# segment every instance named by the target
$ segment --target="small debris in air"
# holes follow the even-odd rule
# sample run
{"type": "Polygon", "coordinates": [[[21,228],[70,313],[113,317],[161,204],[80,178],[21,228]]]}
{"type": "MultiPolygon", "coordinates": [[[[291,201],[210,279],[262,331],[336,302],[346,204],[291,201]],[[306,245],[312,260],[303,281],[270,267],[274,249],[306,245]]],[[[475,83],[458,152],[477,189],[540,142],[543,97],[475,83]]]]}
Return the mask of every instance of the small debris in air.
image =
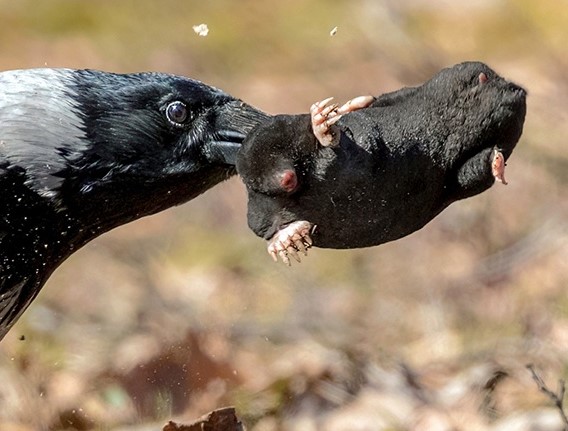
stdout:
{"type": "Polygon", "coordinates": [[[203,24],[195,25],[192,27],[195,33],[199,36],[200,36],[204,37],[208,35],[209,31],[207,24],[201,23],[203,24]]]}

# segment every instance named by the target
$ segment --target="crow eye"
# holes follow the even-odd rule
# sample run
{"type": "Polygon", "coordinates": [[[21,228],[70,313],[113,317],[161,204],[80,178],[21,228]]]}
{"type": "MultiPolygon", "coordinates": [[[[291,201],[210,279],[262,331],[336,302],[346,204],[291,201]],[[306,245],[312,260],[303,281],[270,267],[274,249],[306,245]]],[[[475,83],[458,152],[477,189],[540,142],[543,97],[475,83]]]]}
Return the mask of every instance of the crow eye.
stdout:
{"type": "Polygon", "coordinates": [[[188,111],[186,106],[183,102],[175,101],[169,104],[166,109],[166,115],[168,120],[175,126],[183,126],[188,117],[188,111]]]}

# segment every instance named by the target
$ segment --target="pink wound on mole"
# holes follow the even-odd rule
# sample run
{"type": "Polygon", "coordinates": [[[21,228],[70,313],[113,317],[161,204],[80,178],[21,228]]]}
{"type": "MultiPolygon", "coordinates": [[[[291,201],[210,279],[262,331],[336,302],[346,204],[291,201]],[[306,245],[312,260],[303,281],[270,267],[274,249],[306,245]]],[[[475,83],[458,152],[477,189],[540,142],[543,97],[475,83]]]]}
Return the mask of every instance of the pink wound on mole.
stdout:
{"type": "Polygon", "coordinates": [[[280,184],[281,186],[285,191],[290,193],[296,190],[298,183],[297,177],[294,171],[292,170],[285,170],[281,175],[280,180],[280,184]]]}
{"type": "Polygon", "coordinates": [[[483,84],[487,82],[488,80],[488,78],[486,74],[482,72],[483,73],[480,73],[478,78],[479,80],[479,84],[483,84]]]}

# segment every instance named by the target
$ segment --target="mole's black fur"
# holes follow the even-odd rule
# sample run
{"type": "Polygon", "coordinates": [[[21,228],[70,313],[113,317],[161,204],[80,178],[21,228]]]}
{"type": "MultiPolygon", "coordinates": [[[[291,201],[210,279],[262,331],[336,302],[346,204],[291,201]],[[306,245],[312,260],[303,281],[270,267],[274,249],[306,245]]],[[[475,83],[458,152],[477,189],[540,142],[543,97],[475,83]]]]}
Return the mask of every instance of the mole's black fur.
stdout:
{"type": "Polygon", "coordinates": [[[309,115],[281,115],[273,117],[255,127],[246,138],[237,157],[237,169],[247,187],[248,195],[248,224],[257,235],[269,239],[279,230],[294,221],[305,220],[318,226],[312,236],[315,246],[330,248],[349,248],[373,246],[400,238],[421,228],[451,203],[477,194],[489,188],[495,181],[492,171],[492,158],[496,150],[501,152],[505,159],[509,157],[521,135],[525,116],[525,91],[515,84],[505,81],[486,65],[476,62],[467,62],[441,71],[423,85],[404,89],[380,96],[369,107],[345,115],[337,124],[341,131],[339,146],[325,147],[318,144],[313,134],[309,115]],[[282,187],[288,177],[295,178],[290,187],[282,187]]]}
{"type": "Polygon", "coordinates": [[[194,80],[165,74],[151,73],[121,75],[88,70],[38,69],[0,72],[0,339],[35,297],[51,273],[65,258],[95,237],[117,226],[190,200],[234,173],[234,157],[246,133],[266,115],[221,91],[194,80]]]}

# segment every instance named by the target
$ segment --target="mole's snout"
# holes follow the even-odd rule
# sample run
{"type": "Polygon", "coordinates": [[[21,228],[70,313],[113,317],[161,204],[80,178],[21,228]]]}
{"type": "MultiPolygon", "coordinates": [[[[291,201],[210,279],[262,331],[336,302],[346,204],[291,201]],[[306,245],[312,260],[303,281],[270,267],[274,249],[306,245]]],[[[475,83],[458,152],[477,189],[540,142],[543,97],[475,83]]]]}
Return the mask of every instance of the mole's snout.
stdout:
{"type": "Polygon", "coordinates": [[[515,97],[524,102],[526,98],[527,93],[525,89],[514,83],[510,82],[507,83],[507,88],[509,92],[513,93],[515,97]]]}
{"type": "Polygon", "coordinates": [[[508,107],[514,112],[523,116],[526,111],[526,98],[527,92],[520,86],[514,83],[510,82],[505,82],[505,88],[503,92],[503,101],[504,105],[508,107]]]}

